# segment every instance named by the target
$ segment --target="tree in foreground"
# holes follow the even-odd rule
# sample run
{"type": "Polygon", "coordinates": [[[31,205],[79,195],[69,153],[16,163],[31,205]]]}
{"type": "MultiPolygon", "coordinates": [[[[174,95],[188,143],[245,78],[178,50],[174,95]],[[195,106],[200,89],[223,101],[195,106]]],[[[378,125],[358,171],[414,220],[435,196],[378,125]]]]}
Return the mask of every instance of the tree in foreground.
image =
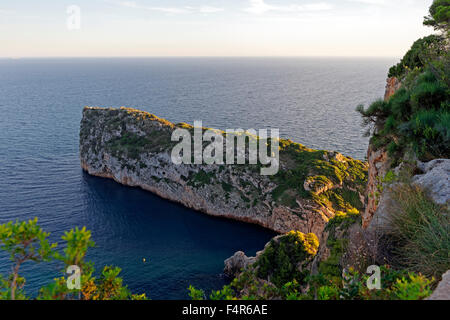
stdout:
{"type": "Polygon", "coordinates": [[[43,231],[39,226],[37,218],[26,222],[10,222],[6,224],[0,225],[0,249],[9,253],[12,264],[11,274],[6,278],[0,275],[0,299],[7,300],[20,300],[31,299],[26,296],[24,288],[26,281],[19,273],[21,266],[27,262],[40,263],[54,261],[62,263],[61,272],[62,276],[56,279],[51,283],[39,290],[37,300],[146,300],[146,294],[138,295],[132,294],[128,288],[123,285],[123,279],[119,277],[121,268],[106,265],[97,279],[94,275],[95,271],[93,263],[85,260],[88,249],[95,245],[91,238],[91,232],[83,228],[76,228],[67,232],[62,236],[65,246],[61,253],[58,249],[58,244],[49,242],[48,238],[50,234],[43,231]],[[73,265],[80,273],[79,289],[72,283],[72,279],[66,277],[66,270],[73,265]]]}
{"type": "Polygon", "coordinates": [[[429,15],[425,17],[424,24],[425,25],[434,27],[435,30],[439,30],[448,35],[449,31],[450,23],[450,0],[434,0],[434,1],[429,10],[429,15]]]}

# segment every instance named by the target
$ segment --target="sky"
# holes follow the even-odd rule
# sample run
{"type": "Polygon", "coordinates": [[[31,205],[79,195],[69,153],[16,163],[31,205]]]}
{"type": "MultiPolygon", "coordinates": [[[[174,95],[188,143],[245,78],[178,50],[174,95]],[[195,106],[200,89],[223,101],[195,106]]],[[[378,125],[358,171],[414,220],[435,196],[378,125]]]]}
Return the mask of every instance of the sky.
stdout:
{"type": "Polygon", "coordinates": [[[153,56],[296,56],[401,57],[416,39],[434,32],[421,24],[433,0],[191,0],[52,0],[0,0],[0,57],[6,58],[35,57],[130,57],[153,56]]]}

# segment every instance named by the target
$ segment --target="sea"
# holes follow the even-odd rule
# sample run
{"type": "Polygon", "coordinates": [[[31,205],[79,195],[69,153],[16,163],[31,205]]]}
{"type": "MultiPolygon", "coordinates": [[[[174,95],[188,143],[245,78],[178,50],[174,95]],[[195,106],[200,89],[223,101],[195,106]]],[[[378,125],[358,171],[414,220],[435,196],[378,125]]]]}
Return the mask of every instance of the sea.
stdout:
{"type": "MultiPolygon", "coordinates": [[[[91,231],[96,245],[88,251],[87,259],[93,262],[97,271],[108,265],[121,267],[123,281],[133,293],[144,293],[153,300],[189,299],[187,287],[191,285],[208,293],[230,282],[223,274],[224,260],[240,250],[252,257],[276,234],[259,226],[208,216],[162,199],[141,189],[126,187],[109,180],[89,176],[81,170],[79,156],[79,128],[83,106],[116,107],[127,106],[147,111],[173,122],[193,122],[200,119],[205,127],[224,129],[254,129],[279,128],[281,136],[315,149],[334,150],[361,160],[365,159],[368,141],[364,136],[360,117],[354,109],[361,104],[367,105],[383,96],[388,68],[396,62],[394,58],[74,58],[46,59],[0,59],[0,224],[37,218],[41,227],[50,233],[50,240],[64,246],[61,236],[72,228],[84,226],[91,231]]],[[[35,298],[40,288],[63,274],[62,266],[56,262],[36,264],[30,261],[22,266],[20,274],[26,278],[25,293],[35,298]]],[[[11,262],[6,252],[0,250],[0,274],[6,277],[11,270],[11,262]]]]}

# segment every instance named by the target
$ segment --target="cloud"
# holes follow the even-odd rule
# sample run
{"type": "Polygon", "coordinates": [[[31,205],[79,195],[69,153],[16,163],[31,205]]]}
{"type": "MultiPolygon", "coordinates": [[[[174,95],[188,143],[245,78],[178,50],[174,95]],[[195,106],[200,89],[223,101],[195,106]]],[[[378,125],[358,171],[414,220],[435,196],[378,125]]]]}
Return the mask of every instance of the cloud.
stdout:
{"type": "Polygon", "coordinates": [[[187,13],[190,11],[189,10],[185,8],[169,7],[158,7],[146,6],[140,5],[133,1],[121,1],[117,2],[113,2],[113,3],[124,7],[152,11],[156,11],[165,13],[178,14],[183,13],[187,13]]]}
{"type": "MultiPolygon", "coordinates": [[[[424,3],[424,0],[394,0],[396,1],[390,0],[346,0],[347,2],[363,4],[364,5],[386,7],[396,7],[394,6],[400,7],[411,8],[418,7],[420,8],[424,3]]],[[[425,2],[430,2],[431,4],[432,0],[426,0],[425,2]]],[[[428,6],[428,4],[425,5],[428,6]]]]}
{"type": "Polygon", "coordinates": [[[302,5],[293,4],[289,5],[279,6],[271,5],[265,2],[265,0],[250,0],[250,7],[246,8],[244,11],[255,14],[263,14],[267,12],[271,12],[292,13],[301,12],[322,11],[332,9],[332,7],[330,4],[322,2],[323,3],[314,3],[302,5]]]}
{"type": "Polygon", "coordinates": [[[347,0],[348,2],[352,2],[364,4],[373,5],[386,5],[388,2],[385,0],[347,0]]]}
{"type": "Polygon", "coordinates": [[[10,10],[6,10],[0,9],[0,15],[6,15],[4,16],[14,15],[15,13],[15,12],[10,10]]]}
{"type": "Polygon", "coordinates": [[[7,18],[16,19],[27,19],[42,20],[46,20],[42,16],[36,15],[23,14],[22,12],[16,12],[18,11],[0,9],[0,17],[7,19],[7,18]]]}
{"type": "Polygon", "coordinates": [[[179,14],[200,13],[207,14],[220,12],[225,10],[222,8],[214,7],[210,6],[192,7],[187,6],[181,7],[161,7],[141,5],[134,1],[125,1],[103,0],[106,2],[124,7],[143,10],[159,12],[170,14],[179,14]]]}
{"type": "Polygon", "coordinates": [[[224,8],[221,8],[209,6],[203,6],[198,9],[198,11],[201,13],[215,13],[219,12],[224,11],[224,8]]]}

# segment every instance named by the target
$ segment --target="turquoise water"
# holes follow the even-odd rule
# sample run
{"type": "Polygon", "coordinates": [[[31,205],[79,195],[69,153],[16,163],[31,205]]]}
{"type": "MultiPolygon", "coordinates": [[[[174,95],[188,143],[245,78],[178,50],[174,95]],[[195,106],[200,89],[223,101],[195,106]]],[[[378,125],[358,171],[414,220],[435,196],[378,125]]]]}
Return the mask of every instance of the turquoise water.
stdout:
{"type": "MultiPolygon", "coordinates": [[[[88,256],[98,266],[113,264],[122,268],[125,283],[135,292],[145,292],[153,299],[174,299],[187,298],[187,287],[191,284],[207,290],[217,289],[230,280],[222,277],[223,261],[239,249],[250,255],[261,249],[274,234],[260,227],[206,216],[161,199],[147,192],[119,185],[111,181],[88,176],[80,168],[78,152],[78,134],[82,108],[86,106],[129,106],[149,111],[174,122],[203,120],[203,126],[221,128],[280,128],[282,135],[312,147],[336,150],[361,159],[365,156],[368,141],[361,136],[360,120],[354,109],[358,103],[367,103],[383,94],[386,71],[395,60],[347,59],[181,59],[82,59],[0,60],[0,182],[0,223],[37,217],[44,228],[52,233],[52,240],[58,241],[63,232],[77,226],[85,226],[92,231],[96,246],[88,256]]],[[[27,279],[27,292],[31,294],[59,274],[59,266],[25,264],[23,274],[27,279]]],[[[0,252],[0,273],[7,274],[10,269],[10,261],[0,252]]]]}

